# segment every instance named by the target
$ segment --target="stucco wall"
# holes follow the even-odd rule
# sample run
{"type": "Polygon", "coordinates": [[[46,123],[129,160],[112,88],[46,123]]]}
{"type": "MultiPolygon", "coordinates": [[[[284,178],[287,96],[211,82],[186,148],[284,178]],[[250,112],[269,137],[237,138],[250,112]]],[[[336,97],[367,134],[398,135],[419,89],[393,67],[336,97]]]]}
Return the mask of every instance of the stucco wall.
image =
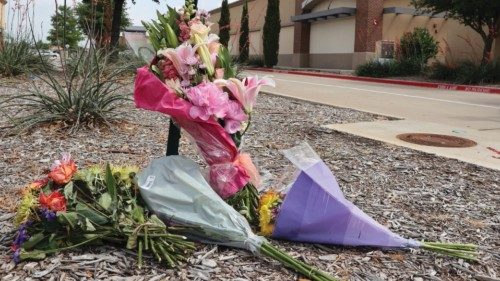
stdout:
{"type": "MultiPolygon", "coordinates": [[[[262,28],[264,24],[267,7],[267,0],[252,0],[248,2],[249,20],[249,24],[250,32],[249,36],[250,46],[250,55],[262,55],[262,28]]],[[[291,0],[282,0],[280,3],[280,17],[282,29],[280,33],[280,54],[293,54],[293,23],[291,22],[291,18],[294,14],[295,3],[291,0]]],[[[229,43],[231,54],[236,55],[238,54],[238,45],[243,1],[242,3],[237,2],[230,5],[230,29],[231,37],[229,43]]],[[[218,22],[220,18],[220,10],[218,9],[211,11],[211,17],[210,21],[215,24],[212,25],[212,31],[218,34],[219,30],[218,22]]]]}
{"type": "Polygon", "coordinates": [[[356,1],[354,0],[338,0],[334,1],[330,0],[323,0],[314,6],[311,10],[312,12],[316,12],[341,7],[356,7],[356,1]]]}
{"type": "MultiPolygon", "coordinates": [[[[409,32],[418,27],[422,27],[427,28],[432,35],[439,43],[440,52],[436,58],[442,61],[453,63],[462,60],[467,60],[480,61],[482,54],[482,50],[484,45],[480,35],[470,28],[463,25],[457,21],[452,19],[436,18],[432,18],[425,16],[417,16],[401,14],[402,15],[390,14],[384,14],[383,21],[383,40],[398,41],[405,32],[409,32]]],[[[413,8],[408,0],[384,0],[384,7],[404,7],[413,8]]]]}
{"type": "Polygon", "coordinates": [[[0,28],[5,29],[6,25],[6,14],[5,16],[6,10],[6,4],[1,0],[0,1],[0,28]]]}
{"type": "Polygon", "coordinates": [[[313,54],[338,53],[354,53],[355,29],[355,17],[350,17],[348,18],[342,18],[315,22],[311,24],[310,39],[310,53],[313,54]]]}

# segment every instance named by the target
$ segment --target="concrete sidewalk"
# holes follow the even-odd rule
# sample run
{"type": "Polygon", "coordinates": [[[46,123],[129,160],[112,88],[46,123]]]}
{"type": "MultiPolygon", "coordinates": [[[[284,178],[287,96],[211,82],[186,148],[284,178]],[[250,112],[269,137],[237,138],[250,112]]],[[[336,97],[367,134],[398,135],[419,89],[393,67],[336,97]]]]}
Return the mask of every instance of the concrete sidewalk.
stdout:
{"type": "MultiPolygon", "coordinates": [[[[279,73],[271,73],[276,82],[277,88],[264,87],[263,91],[269,93],[318,103],[347,108],[403,119],[404,121],[395,121],[373,122],[353,124],[335,124],[328,127],[341,131],[398,145],[400,145],[446,157],[452,158],[478,165],[500,170],[500,159],[495,158],[496,154],[486,147],[500,150],[500,95],[461,92],[457,91],[375,83],[328,78],[313,77],[279,73]],[[478,143],[478,147],[456,149],[433,147],[403,143],[395,137],[402,133],[430,133],[456,135],[452,132],[463,132],[458,136],[472,139],[478,143]]],[[[266,72],[250,71],[260,76],[271,75],[266,72]]]]}

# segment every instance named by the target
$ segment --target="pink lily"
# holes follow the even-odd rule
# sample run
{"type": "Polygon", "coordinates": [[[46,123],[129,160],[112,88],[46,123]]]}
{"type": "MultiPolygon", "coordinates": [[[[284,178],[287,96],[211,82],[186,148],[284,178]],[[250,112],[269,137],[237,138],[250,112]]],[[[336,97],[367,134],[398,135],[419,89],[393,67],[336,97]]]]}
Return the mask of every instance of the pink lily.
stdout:
{"type": "Polygon", "coordinates": [[[218,79],[213,82],[218,85],[227,87],[236,100],[238,100],[243,107],[247,113],[251,113],[261,86],[270,86],[275,87],[275,81],[267,77],[260,79],[256,76],[247,77],[241,81],[235,78],[231,78],[228,80],[218,79]]]}

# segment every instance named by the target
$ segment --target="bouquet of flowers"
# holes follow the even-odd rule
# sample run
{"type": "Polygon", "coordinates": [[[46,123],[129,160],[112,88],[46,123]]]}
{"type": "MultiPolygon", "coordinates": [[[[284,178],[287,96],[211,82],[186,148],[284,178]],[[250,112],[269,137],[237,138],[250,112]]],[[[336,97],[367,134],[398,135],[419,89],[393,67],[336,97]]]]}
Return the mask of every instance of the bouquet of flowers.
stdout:
{"type": "Polygon", "coordinates": [[[335,278],[288,255],[272,245],[263,237],[254,234],[245,218],[222,200],[210,187],[202,175],[198,166],[194,161],[182,156],[169,156],[153,160],[138,176],[138,184],[143,198],[159,217],[169,223],[186,226],[184,234],[190,239],[202,242],[241,248],[251,251],[255,254],[261,254],[278,261],[301,274],[313,280],[321,281],[336,280],[335,278]]]}
{"type": "Polygon", "coordinates": [[[171,233],[172,228],[167,227],[156,215],[150,213],[144,205],[133,179],[138,170],[136,167],[121,167],[108,165],[104,168],[97,166],[78,171],[75,162],[66,154],[62,159],[55,162],[47,177],[36,181],[26,187],[15,217],[15,223],[18,227],[12,247],[13,259],[16,263],[31,259],[44,259],[46,255],[87,245],[108,242],[131,249],[135,249],[138,254],[138,266],[141,267],[144,250],[151,252],[159,261],[164,261],[168,267],[173,267],[186,260],[186,256],[194,247],[193,242],[188,242],[184,236],[171,233]]]}
{"type": "Polygon", "coordinates": [[[325,164],[309,145],[305,144],[284,151],[285,156],[301,171],[286,195],[280,192],[271,190],[263,194],[260,199],[259,214],[259,224],[261,232],[265,236],[293,241],[354,246],[366,246],[388,248],[420,248],[468,260],[477,261],[477,245],[465,244],[430,242],[423,242],[404,238],[392,232],[377,222],[345,198],[334,176],[325,164]]]}
{"type": "Polygon", "coordinates": [[[210,33],[209,14],[202,12],[196,12],[188,0],[186,5],[179,12],[171,8],[165,15],[158,13],[158,20],[144,24],[149,34],[150,40],[157,53],[150,66],[138,70],[135,84],[134,99],[137,107],[160,112],[169,115],[174,122],[191,136],[209,167],[209,182],[212,188],[224,199],[247,218],[251,222],[256,222],[257,216],[258,195],[256,188],[260,183],[259,174],[249,155],[239,151],[241,139],[249,127],[254,103],[262,85],[274,86],[274,82],[268,78],[248,77],[239,80],[236,76],[236,70],[232,63],[228,50],[218,42],[218,36],[210,33]]]}

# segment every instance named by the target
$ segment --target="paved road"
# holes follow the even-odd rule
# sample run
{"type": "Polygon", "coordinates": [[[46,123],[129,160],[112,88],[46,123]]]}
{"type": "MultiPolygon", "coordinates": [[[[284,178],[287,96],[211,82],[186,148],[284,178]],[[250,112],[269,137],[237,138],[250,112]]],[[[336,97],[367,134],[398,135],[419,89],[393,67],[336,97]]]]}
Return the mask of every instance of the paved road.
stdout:
{"type": "MultiPolygon", "coordinates": [[[[445,90],[366,82],[338,79],[314,77],[276,73],[271,73],[278,86],[274,89],[268,87],[265,91],[281,95],[293,97],[336,106],[351,108],[363,111],[401,118],[418,120],[430,122],[438,122],[454,126],[468,127],[480,130],[489,129],[497,129],[500,134],[500,95],[484,94],[445,90]]],[[[255,72],[262,76],[270,73],[255,72]]]]}
{"type": "MultiPolygon", "coordinates": [[[[429,150],[425,147],[421,150],[489,167],[500,168],[500,159],[496,159],[487,148],[492,146],[500,151],[500,95],[475,93],[387,84],[376,83],[329,78],[314,77],[289,74],[250,71],[259,75],[272,75],[277,83],[277,88],[263,88],[265,92],[341,107],[345,107],[367,112],[404,119],[405,123],[380,123],[372,122],[373,126],[366,125],[338,126],[334,128],[339,130],[401,145],[395,138],[395,133],[412,131],[412,127],[417,131],[425,131],[431,133],[449,133],[454,132],[473,139],[479,143],[480,147],[475,150],[463,149],[457,154],[466,154],[462,156],[447,155],[450,150],[437,149],[429,150]],[[392,126],[392,130],[382,131],[392,126]]],[[[420,147],[411,147],[417,149],[420,147]]]]}

